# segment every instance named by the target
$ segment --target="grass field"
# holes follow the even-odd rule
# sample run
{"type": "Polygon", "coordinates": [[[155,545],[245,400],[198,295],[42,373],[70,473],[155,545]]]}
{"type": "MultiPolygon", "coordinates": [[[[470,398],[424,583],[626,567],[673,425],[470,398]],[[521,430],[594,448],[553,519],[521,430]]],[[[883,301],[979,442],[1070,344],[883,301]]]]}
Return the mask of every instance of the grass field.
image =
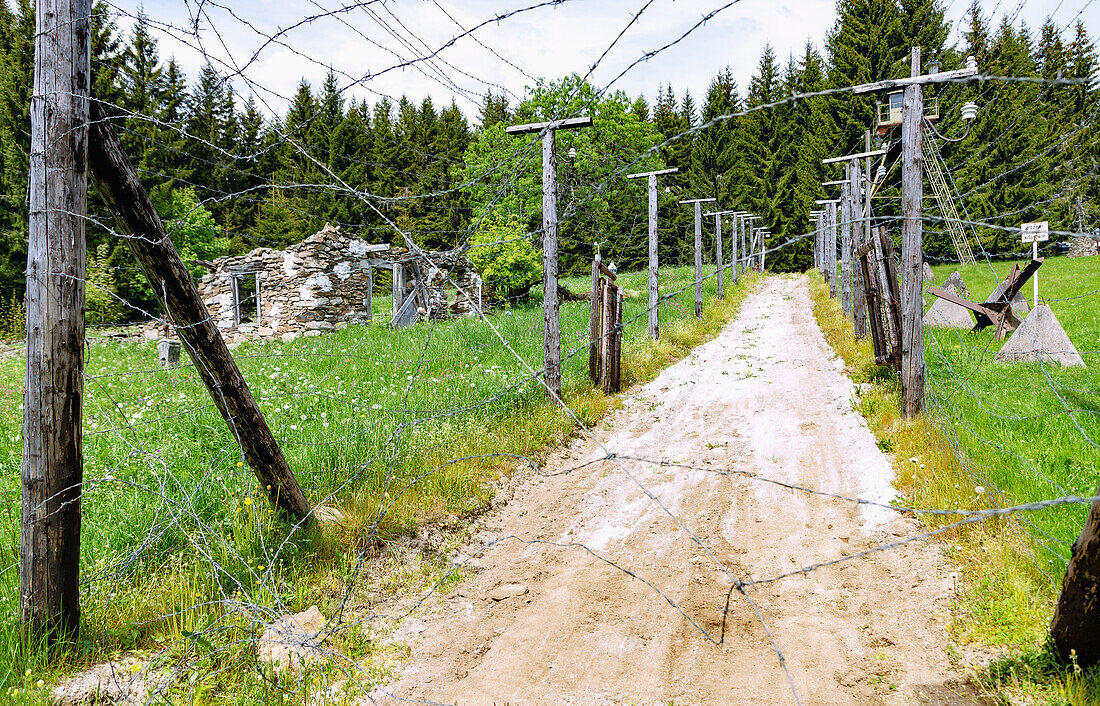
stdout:
{"type": "MultiPolygon", "coordinates": [[[[98,343],[87,354],[85,399],[81,641],[75,650],[53,656],[21,643],[18,628],[18,554],[23,360],[0,359],[0,477],[2,557],[0,600],[0,693],[37,704],[59,674],[128,649],[195,665],[189,694],[215,693],[246,678],[255,653],[248,643],[271,617],[319,602],[328,616],[356,578],[362,558],[426,523],[475,515],[489,506],[493,481],[516,465],[516,454],[533,458],[576,431],[573,418],[546,403],[540,384],[526,370],[542,366],[542,314],[537,291],[529,304],[493,311],[487,321],[465,318],[398,331],[362,325],[290,343],[260,342],[238,346],[234,354],[309,499],[340,508],[345,518],[325,533],[292,532],[273,515],[202,384],[189,366],[160,371],[153,343],[98,343]]],[[[662,340],[650,342],[646,330],[644,273],[623,273],[618,282],[635,293],[624,304],[623,384],[646,379],[714,333],[734,312],[755,278],[748,277],[721,302],[715,300],[716,281],[706,279],[704,319],[695,320],[691,287],[661,305],[662,340]]],[[[595,422],[615,401],[592,389],[587,379],[588,302],[562,303],[563,386],[568,405],[586,425],[595,422]]],[[[661,270],[662,293],[684,288],[692,280],[693,269],[661,270]]],[[[267,698],[250,687],[224,702],[250,703],[267,698]]],[[[587,277],[564,281],[577,292],[588,289],[587,277]]]]}
{"type": "MultiPolygon", "coordinates": [[[[994,364],[992,359],[1003,343],[994,340],[992,328],[979,333],[925,328],[927,374],[926,418],[907,423],[898,418],[898,383],[892,374],[872,364],[869,341],[856,341],[837,304],[829,299],[818,277],[814,286],[818,319],[856,380],[873,383],[858,402],[885,450],[894,451],[905,504],[918,507],[971,509],[1011,506],[1069,495],[1093,496],[1100,478],[1100,263],[1097,258],[1048,258],[1040,270],[1040,296],[1048,303],[1089,367],[1082,369],[1032,364],[994,364]]],[[[959,585],[951,633],[959,645],[990,645],[1007,650],[1008,657],[995,663],[981,678],[1000,699],[1059,703],[1096,703],[1100,698],[1099,678],[1055,665],[1045,644],[1048,625],[1072,544],[1082,525],[1088,507],[1077,505],[1023,514],[950,533],[947,537],[948,556],[958,567],[959,585]]],[[[981,301],[1009,271],[1011,263],[934,266],[937,285],[958,268],[974,300],[981,301]]],[[[1023,293],[1031,298],[1030,282],[1023,293]]]]}

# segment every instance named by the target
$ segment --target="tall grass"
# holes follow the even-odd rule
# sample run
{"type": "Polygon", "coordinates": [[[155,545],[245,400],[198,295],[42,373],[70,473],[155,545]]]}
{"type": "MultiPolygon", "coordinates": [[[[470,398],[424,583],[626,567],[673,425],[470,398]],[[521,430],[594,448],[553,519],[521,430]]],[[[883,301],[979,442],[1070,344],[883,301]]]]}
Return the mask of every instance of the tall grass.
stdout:
{"type": "MultiPolygon", "coordinates": [[[[992,358],[1004,343],[995,341],[991,328],[979,333],[925,328],[927,394],[925,416],[909,422],[898,418],[897,380],[889,376],[865,391],[859,403],[884,449],[895,452],[899,486],[908,505],[932,508],[1005,507],[1073,494],[1091,497],[1100,479],[1100,300],[1100,263],[1096,258],[1048,258],[1040,271],[1040,292],[1085,360],[1086,369],[1030,364],[994,364],[992,358]]],[[[1092,690],[1096,678],[1075,676],[1054,665],[1045,647],[1047,625],[1073,543],[1088,511],[1086,506],[1071,506],[1015,516],[954,532],[946,538],[949,557],[959,566],[959,588],[951,632],[958,642],[991,645],[1009,649],[1008,667],[994,665],[984,676],[990,688],[1027,697],[1059,699],[1060,691],[1092,690]]],[[[869,343],[853,341],[850,328],[816,277],[815,296],[820,322],[856,377],[873,378],[869,343]]],[[[971,291],[971,299],[981,302],[1008,273],[1012,263],[934,266],[937,284],[957,268],[971,291]]],[[[1023,293],[1031,298],[1030,283],[1023,293]]]]}
{"type": "MultiPolygon", "coordinates": [[[[461,522],[489,507],[496,478],[511,471],[520,455],[534,460],[576,431],[573,418],[550,403],[525,367],[542,368],[542,312],[537,298],[522,305],[494,311],[487,321],[465,318],[392,331],[383,326],[359,326],[294,341],[242,343],[233,353],[310,500],[339,508],[344,518],[321,533],[292,532],[268,509],[263,493],[192,368],[157,369],[154,343],[95,343],[87,354],[84,434],[85,482],[83,498],[81,643],[51,656],[38,646],[23,646],[18,627],[18,550],[22,359],[0,359],[0,490],[7,509],[0,514],[5,569],[0,575],[0,655],[0,693],[21,684],[26,670],[53,676],[124,650],[146,650],[196,660],[204,647],[188,637],[216,628],[226,645],[235,637],[254,635],[261,626],[231,602],[296,611],[318,601],[327,612],[357,579],[358,559],[430,522],[461,522]]],[[[757,278],[750,276],[718,302],[713,278],[705,282],[705,317],[694,319],[691,288],[661,304],[662,340],[648,340],[643,294],[626,299],[623,370],[624,385],[646,379],[712,334],[731,317],[757,278]]],[[[617,402],[592,388],[587,378],[588,302],[561,304],[563,395],[582,423],[591,424],[617,402]]],[[[693,269],[662,270],[662,292],[683,288],[692,280],[693,269]]],[[[629,290],[644,292],[645,273],[622,273],[619,282],[629,290]]],[[[234,647],[231,658],[247,665],[255,658],[234,647]]],[[[588,288],[586,278],[565,281],[574,291],[588,288]]]]}

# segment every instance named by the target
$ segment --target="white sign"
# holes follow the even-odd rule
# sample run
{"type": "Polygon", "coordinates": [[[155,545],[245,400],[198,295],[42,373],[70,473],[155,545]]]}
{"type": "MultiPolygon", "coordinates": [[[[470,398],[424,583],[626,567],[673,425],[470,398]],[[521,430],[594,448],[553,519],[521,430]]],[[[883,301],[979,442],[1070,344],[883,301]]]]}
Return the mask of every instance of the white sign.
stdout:
{"type": "Polygon", "coordinates": [[[1049,225],[1048,221],[1043,221],[1039,222],[1022,223],[1021,227],[1022,243],[1031,243],[1045,241],[1049,241],[1049,225]]]}

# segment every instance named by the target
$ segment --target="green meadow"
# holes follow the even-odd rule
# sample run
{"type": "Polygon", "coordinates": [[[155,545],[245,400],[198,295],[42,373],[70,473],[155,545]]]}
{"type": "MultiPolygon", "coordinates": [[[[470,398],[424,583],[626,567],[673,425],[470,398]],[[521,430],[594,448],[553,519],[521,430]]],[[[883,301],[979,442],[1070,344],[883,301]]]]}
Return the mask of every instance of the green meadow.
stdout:
{"type": "MultiPolygon", "coordinates": [[[[241,703],[266,700],[255,679],[253,640],[267,619],[317,603],[331,616],[350,589],[362,589],[361,563],[427,523],[460,524],[490,507],[495,481],[527,457],[536,463],[543,451],[577,432],[575,419],[549,403],[532,371],[542,368],[542,294],[537,289],[526,303],[493,310],[486,319],[460,318],[394,331],[384,326],[357,326],[289,342],[254,342],[235,347],[235,357],[310,501],[338,508],[344,517],[322,531],[288,527],[273,511],[190,364],[163,371],[157,364],[155,342],[96,341],[87,351],[84,408],[84,473],[82,541],[82,622],[79,644],[54,652],[22,642],[18,626],[18,558],[23,358],[0,359],[0,491],[6,511],[0,514],[4,561],[0,581],[0,658],[0,693],[37,704],[60,675],[125,651],[159,658],[168,670],[184,663],[194,678],[179,691],[184,701],[241,687],[241,703]]],[[[647,338],[645,273],[623,273],[618,280],[628,293],[624,308],[623,386],[648,378],[713,334],[730,318],[756,278],[750,275],[718,301],[714,277],[705,280],[706,315],[694,318],[693,268],[662,269],[661,340],[647,338]]],[[[591,425],[617,402],[593,389],[587,377],[589,303],[582,301],[561,303],[562,372],[565,400],[584,425],[591,425]]],[[[563,280],[575,292],[589,289],[587,276],[563,280]]],[[[347,634],[343,647],[352,652],[370,643],[347,634]]]]}

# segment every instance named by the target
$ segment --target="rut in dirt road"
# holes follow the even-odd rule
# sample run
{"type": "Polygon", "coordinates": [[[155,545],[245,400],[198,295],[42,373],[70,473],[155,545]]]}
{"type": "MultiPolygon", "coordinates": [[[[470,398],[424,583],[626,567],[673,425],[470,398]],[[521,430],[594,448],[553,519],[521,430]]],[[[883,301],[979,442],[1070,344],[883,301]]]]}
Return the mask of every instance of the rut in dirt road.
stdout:
{"type": "Polygon", "coordinates": [[[761,483],[763,477],[887,503],[893,498],[891,465],[853,408],[854,388],[815,324],[805,277],[771,277],[746,300],[739,316],[715,338],[624,399],[624,407],[594,430],[607,452],[623,457],[604,461],[604,450],[585,438],[550,456],[543,474],[521,479],[512,502],[488,519],[470,552],[475,575],[423,614],[407,619],[392,637],[410,646],[412,655],[400,679],[371,695],[379,703],[394,697],[449,703],[903,703],[976,703],[947,660],[945,622],[950,580],[933,544],[910,545],[733,593],[722,644],[713,644],[722,633],[724,605],[733,579],[762,579],[844,556],[916,532],[917,525],[893,512],[761,483]]]}

